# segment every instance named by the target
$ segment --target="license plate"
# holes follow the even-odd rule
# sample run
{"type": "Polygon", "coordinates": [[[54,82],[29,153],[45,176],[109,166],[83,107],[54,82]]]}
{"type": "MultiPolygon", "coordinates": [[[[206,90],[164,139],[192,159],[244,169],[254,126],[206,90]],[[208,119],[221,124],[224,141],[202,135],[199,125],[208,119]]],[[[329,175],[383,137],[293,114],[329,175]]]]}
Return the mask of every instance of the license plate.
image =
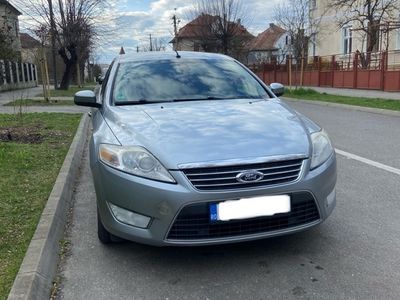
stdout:
{"type": "Polygon", "coordinates": [[[226,201],[210,205],[210,221],[226,221],[236,219],[246,219],[264,216],[271,216],[280,213],[287,213],[291,211],[290,195],[277,195],[275,196],[267,196],[248,198],[243,198],[238,200],[226,201]]]}

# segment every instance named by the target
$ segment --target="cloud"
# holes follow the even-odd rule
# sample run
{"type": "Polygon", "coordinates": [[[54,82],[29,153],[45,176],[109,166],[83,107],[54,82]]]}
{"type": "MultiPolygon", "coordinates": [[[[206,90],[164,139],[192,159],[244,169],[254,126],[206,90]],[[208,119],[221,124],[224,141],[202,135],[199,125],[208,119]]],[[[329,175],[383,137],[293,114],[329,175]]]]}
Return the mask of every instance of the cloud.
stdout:
{"type": "MultiPolygon", "coordinates": [[[[190,21],[190,15],[196,0],[150,0],[146,1],[140,0],[109,0],[109,7],[100,18],[100,28],[103,28],[110,33],[104,35],[99,41],[97,45],[96,54],[97,59],[102,63],[109,63],[112,58],[117,56],[122,45],[127,53],[137,50],[137,46],[141,49],[148,47],[151,33],[153,39],[161,39],[167,41],[172,39],[174,31],[172,17],[175,13],[180,20],[179,27],[183,26],[190,21]]],[[[273,19],[273,9],[274,5],[283,0],[243,0],[244,13],[247,17],[243,19],[243,23],[252,34],[256,35],[265,30],[273,19]]],[[[33,22],[31,16],[20,16],[22,30],[29,28],[33,22]]]]}

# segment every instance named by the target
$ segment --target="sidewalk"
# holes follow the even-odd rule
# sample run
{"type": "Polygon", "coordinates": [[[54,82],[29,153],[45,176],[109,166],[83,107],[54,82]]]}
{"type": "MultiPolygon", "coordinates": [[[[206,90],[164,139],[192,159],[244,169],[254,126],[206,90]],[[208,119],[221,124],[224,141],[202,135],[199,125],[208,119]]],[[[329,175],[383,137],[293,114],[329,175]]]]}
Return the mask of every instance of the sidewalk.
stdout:
{"type": "MultiPolygon", "coordinates": [[[[5,106],[3,105],[11,101],[23,98],[27,98],[37,100],[43,99],[43,97],[38,97],[37,95],[42,93],[43,89],[41,85],[37,87],[10,91],[0,92],[0,113],[14,114],[19,112],[19,107],[5,106]]],[[[70,105],[62,106],[56,105],[58,106],[24,106],[21,108],[23,113],[38,112],[51,112],[74,113],[84,113],[90,111],[90,109],[85,107],[81,107],[74,105],[70,105]]],[[[73,97],[53,97],[52,100],[56,100],[60,101],[67,100],[73,100],[73,97]]]]}
{"type": "Polygon", "coordinates": [[[320,87],[304,86],[303,88],[309,88],[321,93],[323,93],[344,96],[358,97],[371,98],[376,98],[389,99],[400,100],[400,92],[388,92],[377,90],[373,90],[351,89],[340,88],[320,87]]]}
{"type": "MultiPolygon", "coordinates": [[[[43,112],[54,113],[82,113],[89,112],[91,108],[74,105],[64,106],[59,105],[55,105],[53,106],[30,106],[22,107],[22,113],[33,113],[37,112],[39,113],[43,112]]],[[[7,114],[15,114],[19,113],[19,107],[15,108],[11,106],[1,106],[0,104],[0,114],[4,113],[7,114]]]]}
{"type": "Polygon", "coordinates": [[[38,87],[24,89],[14,90],[10,91],[0,92],[0,106],[5,104],[11,101],[23,98],[31,98],[36,96],[41,93],[44,90],[40,84],[38,87]]]}

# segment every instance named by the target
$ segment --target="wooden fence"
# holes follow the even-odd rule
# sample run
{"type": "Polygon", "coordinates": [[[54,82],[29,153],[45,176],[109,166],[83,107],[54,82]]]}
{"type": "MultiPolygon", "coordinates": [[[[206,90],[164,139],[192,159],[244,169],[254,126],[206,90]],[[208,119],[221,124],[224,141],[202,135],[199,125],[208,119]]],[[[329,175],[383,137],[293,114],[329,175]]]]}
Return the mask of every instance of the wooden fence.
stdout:
{"type": "Polygon", "coordinates": [[[23,63],[0,60],[0,91],[13,90],[31,87],[34,87],[38,85],[37,74],[37,69],[36,65],[29,63],[23,63]]]}

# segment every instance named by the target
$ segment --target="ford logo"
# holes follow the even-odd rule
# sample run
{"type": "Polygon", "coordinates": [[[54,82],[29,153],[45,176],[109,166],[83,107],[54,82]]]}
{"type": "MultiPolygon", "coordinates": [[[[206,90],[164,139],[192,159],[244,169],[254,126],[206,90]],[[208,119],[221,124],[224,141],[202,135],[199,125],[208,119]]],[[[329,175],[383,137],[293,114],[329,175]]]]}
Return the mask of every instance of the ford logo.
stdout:
{"type": "Polygon", "coordinates": [[[236,180],[243,183],[248,183],[257,182],[263,179],[264,175],[263,173],[255,170],[248,170],[240,173],[236,176],[236,180]]]}

